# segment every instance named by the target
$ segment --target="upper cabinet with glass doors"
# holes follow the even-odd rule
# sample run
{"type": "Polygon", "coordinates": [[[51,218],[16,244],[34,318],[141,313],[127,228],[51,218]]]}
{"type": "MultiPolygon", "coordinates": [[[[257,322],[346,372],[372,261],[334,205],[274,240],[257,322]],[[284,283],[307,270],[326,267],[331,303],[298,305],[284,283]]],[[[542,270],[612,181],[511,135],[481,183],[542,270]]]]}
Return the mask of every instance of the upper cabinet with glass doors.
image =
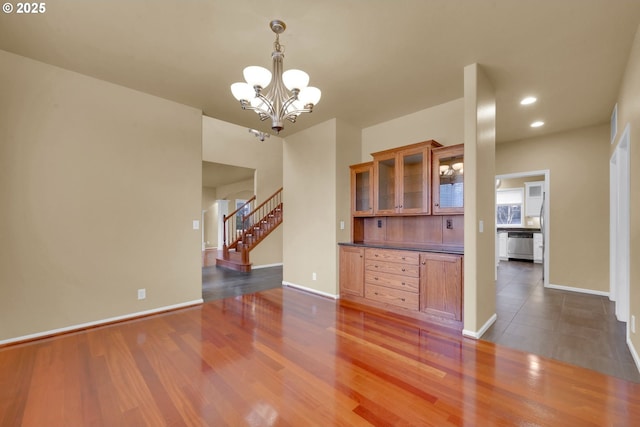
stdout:
{"type": "Polygon", "coordinates": [[[433,198],[433,214],[460,214],[464,213],[464,144],[437,148],[432,151],[433,165],[432,176],[433,198]]]}
{"type": "Polygon", "coordinates": [[[371,154],[373,158],[374,184],[374,214],[379,215],[412,214],[430,214],[430,193],[429,178],[431,167],[431,148],[442,146],[434,140],[371,154]]]}
{"type": "Polygon", "coordinates": [[[353,216],[371,216],[373,212],[374,185],[373,184],[373,162],[359,164],[350,166],[351,180],[351,208],[353,216]]]}

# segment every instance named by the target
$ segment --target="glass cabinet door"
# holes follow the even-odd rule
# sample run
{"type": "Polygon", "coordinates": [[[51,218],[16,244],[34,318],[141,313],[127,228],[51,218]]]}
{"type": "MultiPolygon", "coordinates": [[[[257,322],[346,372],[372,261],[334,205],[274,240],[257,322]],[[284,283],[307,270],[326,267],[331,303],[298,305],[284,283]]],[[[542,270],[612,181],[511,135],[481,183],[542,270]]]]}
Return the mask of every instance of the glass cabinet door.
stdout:
{"type": "Polygon", "coordinates": [[[369,199],[370,175],[369,170],[360,172],[355,174],[356,196],[355,202],[356,206],[356,211],[366,211],[370,209],[371,202],[369,199]]]}
{"type": "Polygon", "coordinates": [[[378,177],[377,211],[394,211],[396,208],[396,185],[395,181],[396,173],[396,166],[395,157],[390,158],[378,161],[377,173],[378,177]]]}
{"type": "Polygon", "coordinates": [[[426,189],[424,177],[425,173],[424,166],[424,152],[421,151],[416,153],[408,153],[402,155],[403,176],[403,192],[402,203],[399,207],[405,211],[410,210],[423,211],[424,207],[424,197],[426,189]]]}
{"type": "Polygon", "coordinates": [[[464,209],[464,176],[463,145],[444,147],[433,151],[433,169],[432,173],[433,177],[433,213],[463,213],[464,209]]]}
{"type": "Polygon", "coordinates": [[[365,216],[372,215],[373,211],[373,163],[371,162],[350,166],[351,172],[352,214],[358,216],[365,216]]]}

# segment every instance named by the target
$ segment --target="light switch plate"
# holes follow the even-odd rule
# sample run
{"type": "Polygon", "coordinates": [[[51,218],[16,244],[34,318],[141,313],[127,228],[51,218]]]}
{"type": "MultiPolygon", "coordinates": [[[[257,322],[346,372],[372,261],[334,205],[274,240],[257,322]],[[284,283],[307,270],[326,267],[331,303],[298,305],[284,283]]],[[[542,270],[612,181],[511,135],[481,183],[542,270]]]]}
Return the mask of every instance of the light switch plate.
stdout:
{"type": "Polygon", "coordinates": [[[482,233],[483,233],[484,229],[484,222],[483,220],[479,220],[479,232],[482,233]]]}
{"type": "Polygon", "coordinates": [[[193,220],[193,230],[198,230],[199,228],[200,221],[198,220],[193,220]]]}

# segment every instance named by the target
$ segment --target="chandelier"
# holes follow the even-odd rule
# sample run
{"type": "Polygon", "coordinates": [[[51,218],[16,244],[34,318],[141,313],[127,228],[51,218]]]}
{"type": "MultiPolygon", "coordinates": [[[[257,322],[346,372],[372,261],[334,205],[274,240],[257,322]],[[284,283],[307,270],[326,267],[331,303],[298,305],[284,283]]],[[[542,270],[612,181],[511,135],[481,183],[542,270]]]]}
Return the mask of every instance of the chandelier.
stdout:
{"type": "Polygon", "coordinates": [[[309,75],[303,71],[294,69],[283,71],[284,48],[279,42],[279,35],[285,31],[286,27],[285,22],[278,20],[272,20],[269,27],[276,35],[272,57],[273,74],[265,68],[258,66],[249,66],[242,71],[246,82],[238,82],[231,85],[231,91],[234,97],[240,102],[242,109],[256,111],[261,121],[271,119],[273,130],[278,134],[284,127],[284,121],[288,120],[294,124],[300,113],[310,113],[321,98],[321,91],[317,88],[307,86],[309,81],[309,75]],[[272,86],[264,93],[271,82],[272,86]]]}

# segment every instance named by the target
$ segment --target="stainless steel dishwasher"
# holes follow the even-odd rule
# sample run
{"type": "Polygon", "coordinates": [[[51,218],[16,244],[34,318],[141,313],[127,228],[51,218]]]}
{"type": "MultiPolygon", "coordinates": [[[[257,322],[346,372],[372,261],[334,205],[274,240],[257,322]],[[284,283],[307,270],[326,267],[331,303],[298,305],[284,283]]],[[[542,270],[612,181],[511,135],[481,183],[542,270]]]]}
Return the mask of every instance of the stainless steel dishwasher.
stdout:
{"type": "Polygon", "coordinates": [[[508,234],[508,258],[516,260],[533,260],[533,232],[523,231],[510,231],[508,234]]]}

